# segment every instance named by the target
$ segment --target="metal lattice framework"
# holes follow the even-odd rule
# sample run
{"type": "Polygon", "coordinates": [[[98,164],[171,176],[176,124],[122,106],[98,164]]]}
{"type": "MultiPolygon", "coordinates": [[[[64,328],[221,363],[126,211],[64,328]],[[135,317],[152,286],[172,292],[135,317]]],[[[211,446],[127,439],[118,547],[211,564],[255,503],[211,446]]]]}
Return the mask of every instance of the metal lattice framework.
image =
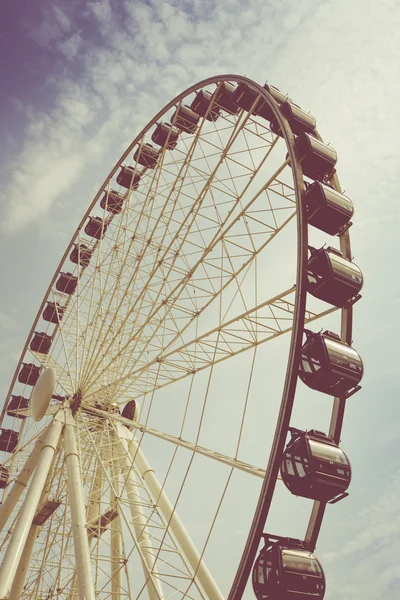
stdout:
{"type": "MultiPolygon", "coordinates": [[[[241,76],[228,75],[210,78],[186,90],[166,105],[133,141],[101,186],[72,238],[49,285],[22,352],[1,414],[1,427],[18,432],[18,445],[1,448],[0,461],[8,476],[0,509],[0,599],[94,598],[120,600],[136,598],[224,598],[230,586],[229,600],[238,600],[243,593],[271,505],[294,402],[304,323],[341,316],[341,338],[350,345],[352,336],[352,307],[338,309],[307,297],[308,230],[302,198],[304,191],[303,173],[295,151],[295,136],[276,102],[265,88],[241,76]],[[284,352],[286,368],[278,390],[282,397],[270,454],[252,454],[251,435],[245,425],[258,395],[254,390],[258,362],[273,352],[280,339],[287,340],[284,352]],[[150,168],[139,164],[132,152],[142,149],[158,123],[170,119],[179,130],[176,109],[191,102],[198,91],[210,92],[210,106],[191,133],[181,131],[176,148],[168,149],[172,129],[158,151],[157,164],[150,168]],[[220,574],[214,560],[225,546],[216,532],[238,517],[230,509],[224,512],[236,476],[255,480],[251,505],[256,512],[248,534],[235,539],[239,549],[220,574]],[[33,386],[20,378],[22,363],[55,370],[57,386],[45,418],[37,423],[31,418],[29,405],[11,414],[8,408],[13,395],[29,399],[33,386]],[[251,110],[228,110],[218,103],[219,93],[225,84],[246,84],[256,96],[251,110]],[[260,99],[267,103],[283,135],[276,135],[254,109],[260,99]],[[140,185],[118,186],[117,177],[121,166],[132,166],[140,176],[140,185]],[[232,420],[217,402],[237,370],[237,392],[229,386],[232,420]],[[51,335],[51,349],[46,353],[30,348],[36,330],[51,335]],[[56,289],[61,273],[69,273],[77,280],[74,294],[56,289]],[[86,224],[92,216],[102,217],[100,239],[88,234],[86,224]],[[118,190],[124,201],[120,213],[107,210],[112,190],[118,190]],[[138,408],[133,421],[121,415],[121,408],[134,399],[138,408]],[[48,302],[56,304],[59,317],[52,322],[42,320],[48,302]],[[90,262],[79,266],[82,247],[90,250],[90,262]],[[79,248],[77,265],[68,259],[74,247],[79,248]],[[211,111],[219,112],[218,119],[210,120],[211,111]],[[98,205],[104,195],[105,209],[98,205]]],[[[326,505],[315,501],[305,538],[311,549],[315,547],[326,505]]],[[[338,442],[346,400],[336,398],[329,433],[338,442]]],[[[339,236],[343,257],[351,259],[349,231],[339,236]]],[[[328,182],[340,191],[336,173],[328,182]]]]}

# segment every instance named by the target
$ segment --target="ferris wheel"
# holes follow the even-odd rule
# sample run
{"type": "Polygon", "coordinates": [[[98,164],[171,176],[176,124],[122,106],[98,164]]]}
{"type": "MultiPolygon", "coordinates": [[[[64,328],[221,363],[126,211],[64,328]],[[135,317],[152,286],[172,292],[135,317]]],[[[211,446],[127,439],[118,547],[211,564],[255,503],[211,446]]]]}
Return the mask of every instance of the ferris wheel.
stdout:
{"type": "Polygon", "coordinates": [[[109,174],[84,215],[54,274],[30,331],[5,400],[0,423],[0,486],[3,496],[0,512],[0,599],[185,599],[240,600],[253,568],[253,589],[258,599],[324,598],[325,575],[314,553],[326,506],[346,496],[351,476],[350,462],[339,445],[346,400],[361,387],[362,360],[352,345],[352,313],[364,281],[360,269],[353,263],[349,233],[354,204],[341,191],[335,168],[337,153],[320,139],[314,118],[275,87],[232,74],[202,80],[169,102],[137,136],[109,174]],[[292,495],[309,499],[310,515],[303,539],[292,538],[288,531],[264,531],[277,486],[286,486],[292,495]],[[299,386],[325,398],[328,416],[326,431],[296,428],[290,417],[299,386]],[[264,435],[270,410],[276,427],[264,435]]]}

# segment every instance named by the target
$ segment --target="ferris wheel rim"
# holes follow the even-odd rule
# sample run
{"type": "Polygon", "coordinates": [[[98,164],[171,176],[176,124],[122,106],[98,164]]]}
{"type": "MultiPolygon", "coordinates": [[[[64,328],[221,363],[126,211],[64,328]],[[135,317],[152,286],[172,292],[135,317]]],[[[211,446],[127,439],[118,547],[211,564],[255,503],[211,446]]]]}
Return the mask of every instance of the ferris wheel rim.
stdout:
{"type": "MultiPolygon", "coordinates": [[[[269,456],[268,469],[260,496],[257,522],[254,521],[249,535],[252,539],[242,556],[243,566],[238,569],[238,576],[233,583],[228,599],[232,600],[240,597],[240,589],[244,588],[258,545],[259,535],[264,526],[266,515],[260,514],[261,503],[265,513],[265,497],[272,497],[280,463],[279,459],[286,437],[289,424],[291,410],[294,400],[297,377],[297,369],[299,360],[306,308],[305,304],[306,300],[307,230],[307,222],[301,200],[303,189],[303,178],[294,147],[294,137],[287,123],[262,86],[247,78],[235,75],[227,74],[205,79],[188,88],[173,99],[146,125],[117,162],[95,196],[69,243],[48,288],[28,336],[14,375],[0,418],[0,425],[4,417],[9,399],[34,330],[57,277],[86,220],[111,178],[136,145],[150,129],[165,113],[191,93],[207,85],[228,81],[247,84],[264,98],[268,102],[283,133],[291,164],[296,193],[297,243],[297,272],[294,315],[290,351],[287,361],[288,368],[285,380],[285,388],[281,401],[281,416],[278,420],[274,443],[269,456]],[[271,457],[274,452],[276,457],[271,461],[271,457]]],[[[349,326],[349,315],[351,316],[351,307],[347,311],[346,338],[351,337],[351,317],[349,326]]],[[[342,239],[349,239],[348,231],[342,239]]]]}
{"type": "MultiPolygon", "coordinates": [[[[262,86],[247,77],[233,74],[222,74],[202,80],[187,88],[176,96],[161,109],[147,124],[134,139],[115,164],[105,179],[88,207],[67,246],[57,266],[40,305],[29,332],[22,350],[7,393],[0,415],[0,427],[6,412],[7,404],[14,386],[17,379],[18,373],[29,345],[29,342],[42,313],[43,309],[63,265],[67,259],[68,255],[85,223],[91,211],[98,201],[102,193],[110,180],[122,163],[131,152],[135,146],[166,112],[189,94],[195,92],[205,86],[219,83],[233,81],[237,83],[245,83],[262,95],[267,102],[270,103],[269,97],[262,86]]],[[[275,104],[269,104],[274,116],[284,132],[286,144],[290,136],[293,138],[290,128],[288,128],[283,117],[275,104]]],[[[293,148],[288,148],[292,164],[298,163],[293,148]]]]}

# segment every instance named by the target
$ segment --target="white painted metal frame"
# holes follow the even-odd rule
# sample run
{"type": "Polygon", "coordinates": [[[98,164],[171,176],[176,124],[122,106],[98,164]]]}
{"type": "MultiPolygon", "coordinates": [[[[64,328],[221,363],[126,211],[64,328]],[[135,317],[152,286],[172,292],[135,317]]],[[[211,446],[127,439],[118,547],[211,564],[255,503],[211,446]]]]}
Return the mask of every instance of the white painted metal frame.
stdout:
{"type": "MultiPolygon", "coordinates": [[[[20,426],[21,438],[27,441],[25,453],[15,453],[9,459],[13,474],[19,472],[0,509],[0,529],[21,510],[7,539],[9,543],[0,572],[0,598],[18,599],[24,578],[16,582],[15,573],[19,564],[24,575],[40,530],[32,523],[56,450],[57,431],[64,426],[63,441],[71,513],[54,517],[54,527],[60,530],[61,563],[57,566],[59,587],[68,594],[78,585],[79,598],[93,599],[110,582],[110,598],[124,600],[132,597],[126,564],[136,553],[144,569],[144,586],[151,600],[163,600],[169,597],[162,579],[161,545],[155,555],[147,503],[134,501],[142,491],[137,475],[163,517],[163,541],[169,534],[176,543],[190,575],[181,576],[199,584],[198,592],[203,598],[222,600],[223,596],[203,561],[203,551],[196,548],[152,469],[141,447],[141,438],[157,438],[266,481],[239,571],[230,594],[230,600],[240,598],[278,476],[278,465],[294,399],[295,375],[303,324],[330,314],[336,309],[306,311],[304,285],[307,239],[301,207],[302,179],[294,153],[293,136],[273,105],[289,147],[289,156],[277,162],[262,185],[253,185],[283,142],[249,111],[235,116],[223,114],[214,131],[204,118],[192,137],[182,136],[173,158],[163,148],[155,171],[141,170],[143,189],[124,191],[125,208],[120,218],[103,211],[110,235],[94,242],[84,234],[84,225],[104,190],[110,194],[117,170],[153,125],[196,90],[216,82],[218,91],[224,80],[247,83],[260,97],[266,94],[259,85],[237,76],[207,79],[172,100],[132,143],[111,172],[83,218],[57,269],[32,327],[0,418],[2,422],[22,362],[29,354],[43,367],[53,366],[58,376],[58,393],[71,400],[75,417],[69,409],[62,410],[34,445],[29,442],[39,431],[28,420],[20,426]],[[193,442],[150,427],[145,416],[142,424],[119,416],[111,404],[143,397],[149,414],[155,391],[208,370],[210,381],[216,365],[291,331],[292,350],[279,422],[267,471],[198,444],[202,423],[193,442]],[[263,251],[296,220],[299,226],[297,285],[268,299],[245,296],[246,279],[263,251]],[[48,355],[27,349],[47,299],[66,306],[63,321],[51,330],[55,350],[48,355]],[[76,295],[66,297],[53,287],[74,243],[88,244],[93,252],[93,264],[76,270],[78,285],[76,295]],[[187,335],[213,305],[218,307],[218,319],[205,330],[187,335]],[[103,493],[117,507],[117,517],[101,526],[103,493]],[[72,556],[72,533],[76,571],[68,565],[69,583],[62,579],[61,572],[72,556]],[[123,541],[128,531],[134,546],[128,550],[123,541]],[[17,505],[30,479],[28,491],[21,509],[17,505]],[[231,285],[236,291],[224,306],[231,285]],[[295,175],[290,185],[284,175],[289,172],[295,175]],[[242,306],[232,316],[235,302],[242,306]],[[89,528],[97,522],[96,536],[89,528]],[[131,430],[142,434],[136,441],[131,430]],[[22,456],[29,455],[22,470],[22,456]],[[97,562],[94,576],[91,560],[97,562]],[[245,150],[235,148],[239,140],[245,150]]],[[[40,589],[40,578],[58,533],[42,529],[43,564],[37,571],[36,592],[40,589]]],[[[306,537],[315,546],[325,507],[316,503],[306,537]]],[[[338,438],[345,402],[336,398],[330,433],[338,438]]],[[[351,309],[346,309],[342,326],[342,338],[351,341],[351,309]]],[[[345,257],[351,255],[348,233],[340,238],[345,257]]],[[[53,480],[61,487],[62,470],[59,466],[53,480]]],[[[188,595],[178,586],[176,592],[188,595]]]]}

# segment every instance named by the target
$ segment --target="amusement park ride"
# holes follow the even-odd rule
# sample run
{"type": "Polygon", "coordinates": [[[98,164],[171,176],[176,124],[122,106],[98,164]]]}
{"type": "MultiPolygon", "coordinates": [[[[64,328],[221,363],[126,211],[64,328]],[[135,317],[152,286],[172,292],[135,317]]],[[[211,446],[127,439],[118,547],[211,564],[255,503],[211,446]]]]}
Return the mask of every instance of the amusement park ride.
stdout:
{"type": "Polygon", "coordinates": [[[352,344],[353,307],[360,297],[364,277],[352,260],[349,230],[353,213],[352,201],[342,193],[335,167],[337,153],[320,139],[315,119],[272,85],[262,86],[242,76],[228,75],[206,78],[169,102],[133,141],[101,186],[74,234],[49,285],[27,339],[5,401],[0,423],[0,486],[3,495],[0,510],[0,600],[35,599],[138,599],[194,598],[240,600],[251,574],[254,593],[258,600],[322,600],[325,593],[325,574],[314,553],[326,507],[346,497],[351,477],[350,461],[339,446],[346,400],[360,388],[364,365],[352,344]],[[256,356],[285,334],[289,341],[285,376],[275,432],[262,469],[238,459],[246,431],[244,424],[248,404],[254,401],[250,388],[256,356]],[[230,591],[220,592],[221,567],[206,560],[230,480],[239,471],[260,481],[251,528],[242,540],[239,563],[222,566],[230,578],[230,591]],[[253,356],[247,373],[248,390],[235,434],[235,450],[229,455],[199,444],[211,401],[210,382],[238,356],[253,356]],[[264,532],[279,477],[292,495],[313,501],[303,540],[264,532]],[[295,429],[291,420],[298,379],[333,406],[327,431],[295,429]],[[212,485],[195,488],[189,483],[193,459],[200,461],[225,469],[229,476],[211,514],[205,499],[212,485]],[[294,242],[294,259],[284,251],[274,290],[268,255],[286,237],[294,242]],[[196,525],[196,517],[189,522],[185,502],[198,511],[206,537],[188,534],[196,525]],[[339,324],[334,332],[317,323],[311,331],[307,325],[336,315],[339,324]],[[288,259],[292,261],[289,286],[281,287],[288,259]],[[161,415],[164,431],[151,426],[156,414],[161,415]],[[176,458],[190,455],[189,464],[176,458]]]}

